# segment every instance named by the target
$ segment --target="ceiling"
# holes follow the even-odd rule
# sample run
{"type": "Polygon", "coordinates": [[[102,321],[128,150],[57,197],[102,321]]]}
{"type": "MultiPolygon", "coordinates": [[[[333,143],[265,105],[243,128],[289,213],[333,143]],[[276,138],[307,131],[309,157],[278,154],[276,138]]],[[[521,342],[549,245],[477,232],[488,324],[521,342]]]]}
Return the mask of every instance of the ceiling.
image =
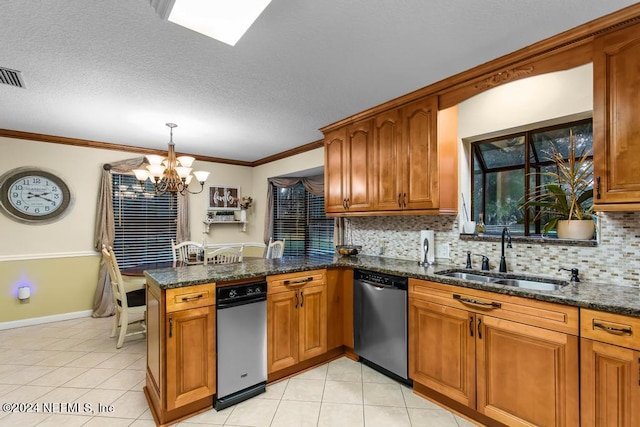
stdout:
{"type": "Polygon", "coordinates": [[[233,47],[161,19],[146,0],[3,0],[0,21],[0,66],[21,71],[26,89],[0,84],[0,129],[6,129],[165,150],[170,134],[165,122],[178,123],[174,136],[177,152],[251,162],[322,139],[318,128],[579,25],[636,2],[624,0],[354,0],[273,0],[240,41],[233,47]]]}

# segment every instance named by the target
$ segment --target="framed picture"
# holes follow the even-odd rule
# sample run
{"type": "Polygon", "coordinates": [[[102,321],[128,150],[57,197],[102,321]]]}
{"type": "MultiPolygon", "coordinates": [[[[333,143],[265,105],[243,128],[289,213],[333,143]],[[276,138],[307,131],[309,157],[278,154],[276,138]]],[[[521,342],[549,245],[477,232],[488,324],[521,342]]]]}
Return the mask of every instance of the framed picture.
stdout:
{"type": "Polygon", "coordinates": [[[216,185],[209,188],[209,203],[208,210],[240,210],[240,206],[239,204],[241,200],[240,193],[240,188],[220,185],[216,185]]]}

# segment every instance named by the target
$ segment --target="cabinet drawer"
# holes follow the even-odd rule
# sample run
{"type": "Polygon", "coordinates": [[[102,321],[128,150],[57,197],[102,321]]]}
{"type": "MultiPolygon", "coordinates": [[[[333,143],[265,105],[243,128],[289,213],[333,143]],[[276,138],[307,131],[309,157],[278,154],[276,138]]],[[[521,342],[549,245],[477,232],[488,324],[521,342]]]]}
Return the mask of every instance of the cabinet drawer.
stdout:
{"type": "Polygon", "coordinates": [[[326,270],[315,270],[293,273],[277,275],[267,277],[268,287],[268,294],[272,294],[311,286],[324,285],[326,284],[326,270]]]}
{"type": "Polygon", "coordinates": [[[214,305],[215,303],[215,284],[211,283],[212,284],[197,285],[179,288],[167,289],[166,292],[166,312],[173,312],[188,309],[214,305]]]}
{"type": "Polygon", "coordinates": [[[425,301],[439,303],[450,307],[467,310],[517,322],[575,335],[579,334],[579,313],[578,308],[564,305],[540,301],[514,296],[473,289],[414,279],[409,279],[409,297],[425,301]]]}
{"type": "Polygon", "coordinates": [[[581,331],[581,337],[634,349],[640,351],[640,318],[632,317],[618,314],[603,312],[587,309],[580,309],[581,331]]]}

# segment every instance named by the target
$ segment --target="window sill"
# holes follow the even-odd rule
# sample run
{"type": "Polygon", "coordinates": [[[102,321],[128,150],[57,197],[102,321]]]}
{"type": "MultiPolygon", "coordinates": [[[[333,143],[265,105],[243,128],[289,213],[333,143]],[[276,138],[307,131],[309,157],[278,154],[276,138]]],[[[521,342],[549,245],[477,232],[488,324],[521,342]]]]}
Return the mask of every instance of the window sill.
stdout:
{"type": "MultiPolygon", "coordinates": [[[[582,240],[560,239],[553,237],[531,236],[512,236],[512,242],[539,244],[546,244],[568,246],[591,247],[596,247],[598,244],[597,240],[593,239],[589,240],[582,240]]],[[[501,235],[475,234],[460,234],[460,239],[466,241],[482,241],[501,242],[501,235]]]]}

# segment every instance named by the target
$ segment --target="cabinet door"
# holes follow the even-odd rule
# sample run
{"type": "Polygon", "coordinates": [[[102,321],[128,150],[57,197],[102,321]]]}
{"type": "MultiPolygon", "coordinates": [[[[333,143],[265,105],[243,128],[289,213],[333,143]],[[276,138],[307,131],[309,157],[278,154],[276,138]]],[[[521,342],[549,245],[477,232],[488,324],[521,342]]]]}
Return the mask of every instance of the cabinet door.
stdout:
{"type": "Polygon", "coordinates": [[[403,150],[401,135],[400,111],[396,109],[381,113],[374,118],[374,163],[373,167],[375,179],[375,205],[377,210],[397,210],[402,209],[403,204],[403,164],[406,160],[406,154],[403,150]]]}
{"type": "Polygon", "coordinates": [[[298,314],[299,298],[296,291],[287,291],[267,296],[267,364],[269,373],[277,371],[287,367],[295,365],[298,361],[298,314]]]}
{"type": "MultiPolygon", "coordinates": [[[[640,80],[638,76],[640,65],[640,24],[597,38],[594,43],[594,201],[596,205],[611,203],[640,203],[640,155],[640,127],[639,123],[640,111],[640,80]]],[[[639,204],[632,210],[640,210],[639,204]]]]}
{"type": "Polygon", "coordinates": [[[409,305],[409,365],[410,377],[415,381],[470,407],[475,407],[475,314],[466,311],[424,301],[410,298],[409,305]]]}
{"type": "Polygon", "coordinates": [[[347,211],[357,211],[368,210],[371,208],[373,197],[372,193],[373,187],[372,182],[373,170],[372,172],[373,156],[373,137],[371,127],[371,120],[365,120],[349,126],[347,132],[348,142],[347,147],[347,159],[343,163],[344,169],[343,174],[347,176],[346,185],[347,183],[346,199],[347,211]]]}
{"type": "Polygon", "coordinates": [[[326,286],[312,286],[299,289],[299,302],[298,313],[299,319],[298,323],[299,327],[299,361],[303,361],[310,358],[323,354],[327,352],[327,295],[326,286]]]}
{"type": "Polygon", "coordinates": [[[579,375],[578,362],[578,337],[488,316],[478,315],[476,344],[477,352],[477,411],[509,426],[575,426],[579,425],[578,380],[579,375]]]}
{"type": "Polygon", "coordinates": [[[438,158],[437,135],[437,97],[430,97],[408,105],[402,108],[403,125],[402,134],[404,146],[403,151],[406,155],[404,162],[403,209],[429,209],[438,207],[438,158]]]}
{"type": "Polygon", "coordinates": [[[214,394],[215,390],[215,306],[208,306],[171,313],[166,316],[165,330],[167,334],[166,341],[167,354],[166,359],[167,380],[166,385],[167,390],[166,401],[166,406],[168,410],[174,409],[214,394]]]}
{"type": "Polygon", "coordinates": [[[325,211],[328,213],[335,213],[344,212],[346,208],[346,198],[345,194],[347,187],[347,176],[344,172],[347,168],[345,164],[347,154],[347,149],[346,128],[341,128],[327,134],[325,137],[324,147],[325,161],[325,211]]]}
{"type": "Polygon", "coordinates": [[[583,338],[581,342],[581,425],[586,427],[593,426],[606,426],[629,427],[640,425],[640,352],[583,338]]]}

